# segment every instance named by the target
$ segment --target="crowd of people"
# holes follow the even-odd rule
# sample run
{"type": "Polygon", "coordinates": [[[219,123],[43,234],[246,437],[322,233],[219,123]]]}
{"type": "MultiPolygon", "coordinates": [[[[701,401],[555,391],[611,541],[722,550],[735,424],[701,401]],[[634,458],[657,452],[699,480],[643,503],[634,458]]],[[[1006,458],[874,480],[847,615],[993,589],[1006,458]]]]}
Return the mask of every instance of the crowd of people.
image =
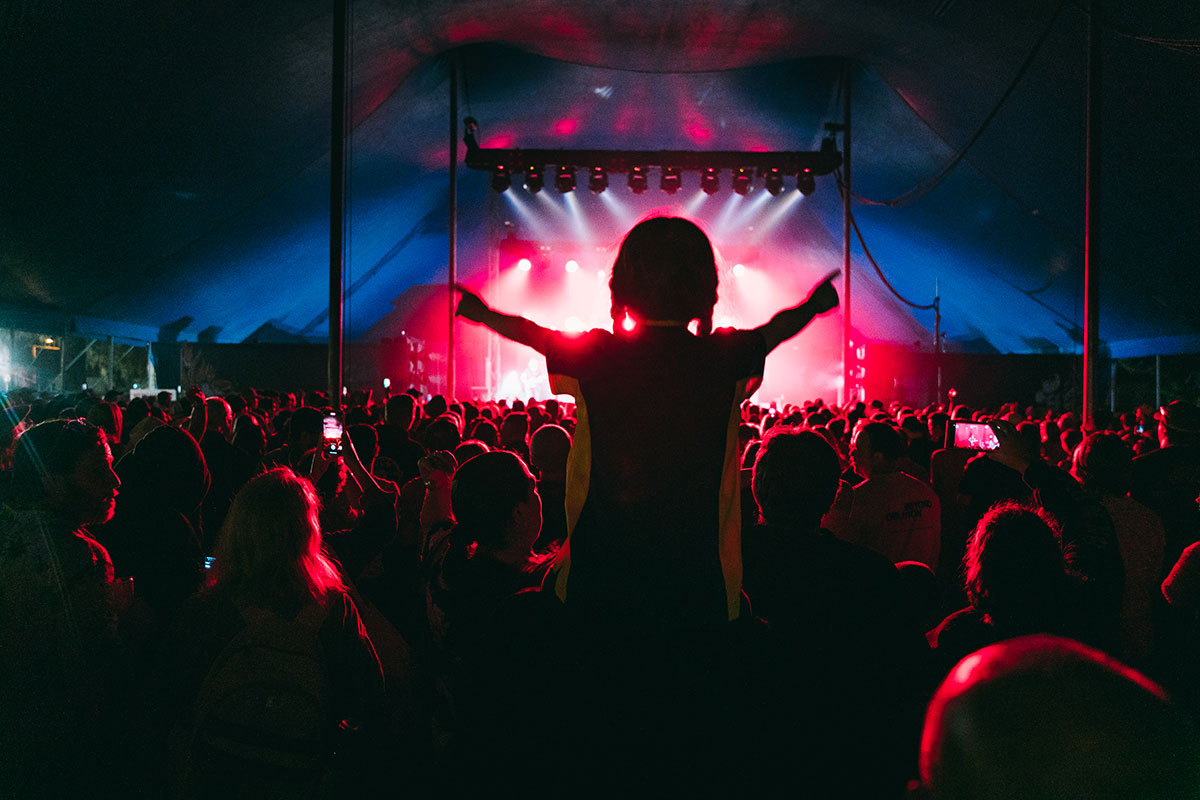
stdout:
{"type": "Polygon", "coordinates": [[[459,313],[546,353],[553,388],[573,400],[490,401],[353,391],[338,405],[319,392],[160,393],[156,399],[9,392],[0,450],[0,733],[0,796],[324,797],[368,791],[416,796],[552,792],[566,796],[678,793],[823,797],[1200,797],[1200,505],[1200,410],[1185,400],[1083,425],[1076,414],[1011,403],[999,408],[810,401],[766,408],[748,400],[767,353],[838,303],[829,278],[757,331],[711,331],[717,276],[694,233],[676,220],[633,229],[613,269],[613,320],[635,319],[634,330],[565,337],[495,311],[465,289],[459,313]],[[999,445],[987,453],[952,445],[955,424],[985,422],[999,445]],[[344,432],[327,435],[332,413],[344,432]]]}

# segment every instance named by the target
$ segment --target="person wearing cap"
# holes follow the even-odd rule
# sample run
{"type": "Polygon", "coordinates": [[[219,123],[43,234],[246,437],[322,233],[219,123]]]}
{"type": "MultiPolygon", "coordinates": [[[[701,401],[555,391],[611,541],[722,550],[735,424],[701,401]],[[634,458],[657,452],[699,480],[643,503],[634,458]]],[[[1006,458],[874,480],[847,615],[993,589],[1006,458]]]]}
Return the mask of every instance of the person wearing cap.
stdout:
{"type": "Polygon", "coordinates": [[[1162,517],[1166,535],[1163,572],[1174,564],[1185,547],[1200,538],[1200,512],[1194,500],[1200,492],[1200,409],[1186,401],[1176,400],[1160,408],[1153,417],[1158,421],[1159,449],[1136,457],[1133,461],[1133,488],[1130,495],[1162,517]]]}

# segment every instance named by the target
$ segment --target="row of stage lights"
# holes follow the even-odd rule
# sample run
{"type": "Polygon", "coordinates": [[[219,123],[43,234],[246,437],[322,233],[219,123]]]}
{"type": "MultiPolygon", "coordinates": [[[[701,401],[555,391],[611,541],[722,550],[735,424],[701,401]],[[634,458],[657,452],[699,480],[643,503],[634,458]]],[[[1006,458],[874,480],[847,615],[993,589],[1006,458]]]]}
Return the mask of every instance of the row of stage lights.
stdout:
{"type": "MultiPolygon", "coordinates": [[[[515,264],[516,268],[523,272],[531,272],[535,264],[530,258],[524,257],[517,260],[515,264]]],[[[568,273],[575,273],[579,272],[580,268],[579,262],[573,259],[569,259],[564,264],[564,270],[568,273]]],[[[740,263],[735,263],[731,269],[732,276],[740,278],[745,274],[746,268],[744,264],[740,263]]],[[[602,269],[597,274],[597,278],[602,281],[607,279],[608,274],[607,270],[602,269]]]]}
{"type": "MultiPolygon", "coordinates": [[[[733,192],[745,196],[752,190],[756,177],[762,179],[764,188],[774,196],[783,192],[785,178],[791,176],[778,167],[741,167],[731,170],[733,192]]],[[[665,166],[659,170],[659,189],[672,196],[682,188],[682,168],[665,166]]],[[[576,190],[577,166],[561,165],[556,168],[554,186],[559,193],[566,193],[576,190]]],[[[647,167],[634,165],[627,170],[627,185],[634,194],[642,194],[649,189],[649,171],[647,167]]],[[[544,167],[531,165],[522,170],[524,188],[531,193],[537,193],[545,187],[544,167]]],[[[496,164],[492,170],[491,187],[499,193],[510,189],[514,175],[507,164],[496,164]]],[[[700,170],[700,189],[710,195],[720,191],[720,169],[710,166],[700,170]]],[[[592,166],[588,172],[588,189],[597,194],[604,192],[609,186],[608,171],[602,166],[592,166]]],[[[796,187],[805,197],[815,192],[815,176],[810,168],[804,167],[795,173],[796,187]]]]}

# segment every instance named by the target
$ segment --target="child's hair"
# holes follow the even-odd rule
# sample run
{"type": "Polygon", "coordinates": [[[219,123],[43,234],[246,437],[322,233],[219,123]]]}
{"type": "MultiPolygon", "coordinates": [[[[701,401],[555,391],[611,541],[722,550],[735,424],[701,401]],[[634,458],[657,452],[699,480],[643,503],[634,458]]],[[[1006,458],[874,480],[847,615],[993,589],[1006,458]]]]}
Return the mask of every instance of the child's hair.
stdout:
{"type": "Polygon", "coordinates": [[[716,303],[718,278],[714,255],[709,239],[696,224],[681,218],[664,216],[645,219],[628,232],[622,243],[614,264],[610,287],[612,299],[611,314],[615,327],[619,327],[627,312],[638,318],[646,320],[699,321],[699,335],[711,333],[713,309],[716,303]]]}

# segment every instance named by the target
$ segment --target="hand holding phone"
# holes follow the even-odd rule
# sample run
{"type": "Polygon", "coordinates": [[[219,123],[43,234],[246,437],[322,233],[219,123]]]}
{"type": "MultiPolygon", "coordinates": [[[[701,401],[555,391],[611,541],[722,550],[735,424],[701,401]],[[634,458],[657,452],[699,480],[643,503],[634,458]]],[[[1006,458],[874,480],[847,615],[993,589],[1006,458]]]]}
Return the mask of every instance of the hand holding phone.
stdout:
{"type": "Polygon", "coordinates": [[[336,456],[342,453],[342,441],[343,426],[341,420],[334,414],[328,414],[324,417],[323,426],[323,452],[328,456],[336,456]]]}
{"type": "Polygon", "coordinates": [[[953,436],[952,440],[953,447],[967,449],[983,451],[989,451],[997,449],[1000,445],[996,434],[988,423],[957,420],[953,423],[953,436]]]}

